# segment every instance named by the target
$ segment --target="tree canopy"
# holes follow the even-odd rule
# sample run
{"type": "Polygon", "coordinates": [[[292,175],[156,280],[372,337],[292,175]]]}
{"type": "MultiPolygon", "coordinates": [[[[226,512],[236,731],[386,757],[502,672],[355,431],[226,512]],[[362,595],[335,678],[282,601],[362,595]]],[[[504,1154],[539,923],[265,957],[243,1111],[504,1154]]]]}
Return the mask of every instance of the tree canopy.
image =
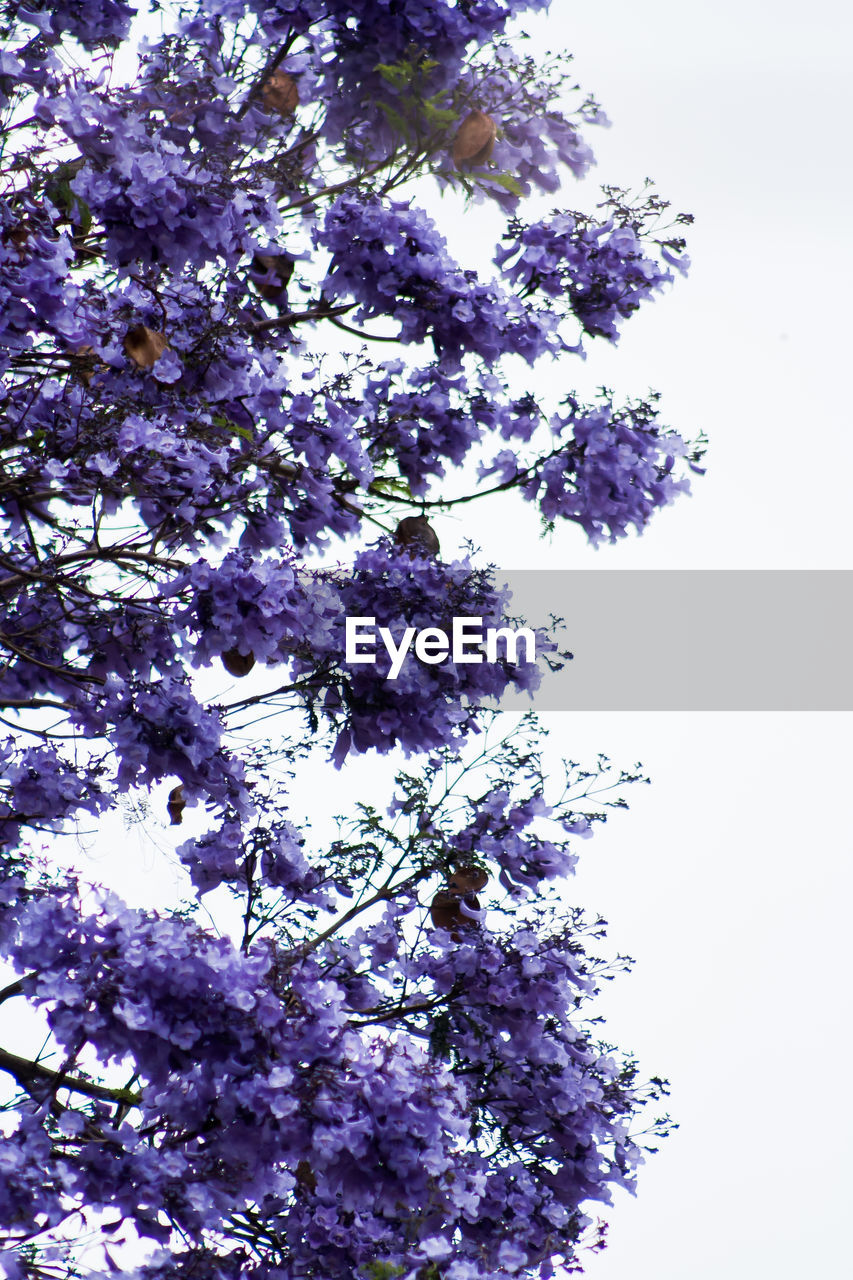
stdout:
{"type": "Polygon", "coordinates": [[[594,159],[584,133],[607,119],[575,86],[568,57],[528,54],[518,19],[546,0],[199,0],[137,8],[112,0],[3,4],[0,254],[3,397],[0,424],[0,947],[10,966],[3,1013],[26,1004],[46,1040],[31,1053],[0,1038],[0,1069],[10,1081],[0,1147],[0,1227],[13,1277],[67,1277],[88,1269],[161,1277],[477,1280],[575,1267],[591,1203],[633,1182],[643,1151],[668,1122],[639,1119],[664,1082],[641,1082],[634,1061],[601,1044],[586,1009],[609,965],[592,953],[602,926],[563,902],[575,844],[641,774],[567,765],[563,778],[545,778],[533,722],[508,729],[490,708],[505,690],[537,687],[535,664],[407,661],[391,680],[387,655],[359,667],[346,661],[345,619],[369,616],[395,633],[459,616],[507,622],[507,591],[474,552],[442,559],[433,514],[511,491],[539,510],[546,532],[574,525],[595,545],[643,529],[656,510],[686,491],[701,452],[660,421],[657,398],[547,401],[540,371],[617,338],[625,319],[687,267],[683,225],[650,186],[635,195],[607,187],[593,209],[521,216],[587,172],[594,159]],[[157,820],[193,830],[175,851],[189,878],[186,901],[146,910],[90,886],[75,859],[75,834],[128,797],[148,796],[157,820]],[[291,817],[290,772],[309,751],[340,769],[350,756],[394,750],[412,758],[385,799],[362,803],[322,848],[291,817]],[[497,210],[502,230],[487,270],[459,263],[440,213],[464,200],[466,211],[497,210]],[[227,900],[238,908],[217,930],[211,904],[227,900]]]}

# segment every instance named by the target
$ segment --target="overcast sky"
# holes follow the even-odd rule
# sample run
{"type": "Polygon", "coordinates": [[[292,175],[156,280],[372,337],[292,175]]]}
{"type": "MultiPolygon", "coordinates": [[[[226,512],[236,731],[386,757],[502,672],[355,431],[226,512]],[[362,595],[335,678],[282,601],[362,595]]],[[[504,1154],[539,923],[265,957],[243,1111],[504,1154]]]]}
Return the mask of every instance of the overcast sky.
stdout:
{"type": "MultiPolygon", "coordinates": [[[[849,1275],[851,1111],[844,1100],[850,1059],[851,717],[846,714],[598,714],[548,716],[554,750],[582,757],[601,749],[622,763],[644,760],[654,782],[586,846],[571,897],[609,918],[612,945],[637,957],[636,971],[610,986],[602,1003],[612,1039],[674,1082],[670,1108],[682,1127],[642,1173],[637,1200],[620,1197],[611,1213],[610,1248],[586,1265],[591,1280],[800,1280],[803,1275],[838,1280],[849,1275]]],[[[702,427],[711,439],[707,476],[694,484],[694,497],[660,514],[644,537],[594,552],[564,535],[543,550],[537,565],[579,568],[851,568],[850,491],[853,444],[847,388],[850,286],[850,9],[840,4],[707,0],[610,0],[586,4],[556,0],[544,29],[550,46],[571,48],[578,80],[598,95],[614,125],[591,136],[600,160],[596,180],[635,185],[650,175],[676,208],[694,212],[691,276],[628,323],[618,348],[596,349],[575,384],[593,388],[601,381],[623,394],[662,390],[666,420],[688,435],[702,427]]],[[[518,552],[536,531],[532,516],[524,537],[506,522],[489,523],[489,554],[517,568],[530,567],[518,552]]],[[[626,651],[640,619],[626,619],[626,651]]]]}

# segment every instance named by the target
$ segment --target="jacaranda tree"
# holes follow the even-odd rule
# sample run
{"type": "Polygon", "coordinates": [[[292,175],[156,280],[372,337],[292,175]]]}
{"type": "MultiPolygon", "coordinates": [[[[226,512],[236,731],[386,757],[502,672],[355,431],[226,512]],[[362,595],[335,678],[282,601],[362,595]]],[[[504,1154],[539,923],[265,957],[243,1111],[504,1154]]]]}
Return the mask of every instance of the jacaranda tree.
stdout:
{"type": "Polygon", "coordinates": [[[621,323],[686,265],[680,222],[653,193],[606,189],[592,212],[570,212],[560,191],[593,162],[581,129],[606,122],[596,103],[576,96],[565,59],[528,56],[514,19],[548,0],[197,0],[135,8],[118,0],[30,0],[3,4],[0,289],[2,312],[0,943],[2,957],[0,1221],[11,1275],[53,1277],[112,1270],[147,1276],[476,1280],[573,1268],[591,1204],[632,1183],[648,1137],[666,1126],[639,1115],[662,1082],[641,1083],[634,1062],[600,1044],[585,1010],[606,966],[586,950],[601,925],[566,907],[557,888],[616,777],[606,765],[570,770],[551,795],[529,721],[505,734],[486,707],[508,687],[533,688],[539,675],[529,663],[406,660],[396,680],[381,649],[375,666],[346,661],[345,618],[370,617],[396,634],[459,616],[502,622],[508,602],[492,571],[441,556],[430,513],[511,489],[538,507],[548,529],[572,521],[594,542],[619,538],[685,489],[695,457],[648,400],[547,403],[531,372],[559,360],[562,388],[590,340],[616,341],[621,323]],[[154,913],[87,885],[75,863],[75,834],[122,801],[146,795],[157,817],[195,833],[177,848],[193,891],[154,913]],[[399,749],[412,759],[388,796],[362,806],[323,849],[293,822],[287,771],[310,749],[327,759],[330,783],[351,755],[399,749]],[[457,263],[441,226],[441,194],[499,216],[504,229],[487,272],[457,263]],[[524,199],[538,190],[564,202],[549,216],[524,220],[524,199]],[[41,1027],[42,1052],[25,1052],[14,1031],[41,1027]]]}

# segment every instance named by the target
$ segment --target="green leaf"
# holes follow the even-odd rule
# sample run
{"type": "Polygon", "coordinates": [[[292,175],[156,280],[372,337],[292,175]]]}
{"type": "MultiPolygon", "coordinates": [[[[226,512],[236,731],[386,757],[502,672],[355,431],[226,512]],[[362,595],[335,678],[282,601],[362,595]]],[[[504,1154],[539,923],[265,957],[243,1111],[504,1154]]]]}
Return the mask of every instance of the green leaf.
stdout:
{"type": "Polygon", "coordinates": [[[410,127],[404,118],[398,111],[391,107],[386,103],[377,100],[376,105],[384,114],[393,128],[405,137],[407,141],[412,141],[412,132],[410,127]]]}
{"type": "Polygon", "coordinates": [[[422,106],[423,114],[428,123],[439,127],[446,128],[458,121],[459,118],[458,113],[450,109],[443,108],[439,108],[433,105],[433,99],[424,99],[422,106]]]}
{"type": "Polygon", "coordinates": [[[394,1280],[405,1273],[406,1268],[401,1265],[383,1261],[373,1261],[366,1264],[365,1271],[370,1280],[394,1280]]]}
{"type": "Polygon", "coordinates": [[[386,82],[397,88],[401,88],[412,81],[412,68],[410,63],[403,62],[396,64],[377,64],[375,69],[386,82]]]}
{"type": "Polygon", "coordinates": [[[401,478],[393,477],[379,477],[368,486],[368,493],[375,496],[386,497],[402,497],[412,500],[413,496],[408,483],[401,478]]]}
{"type": "Polygon", "coordinates": [[[65,218],[76,223],[80,233],[86,235],[92,226],[92,217],[90,207],[72,188],[71,183],[85,163],[81,157],[75,160],[62,162],[47,175],[44,184],[44,195],[65,218]]]}
{"type": "Polygon", "coordinates": [[[501,172],[503,173],[489,173],[487,183],[495,183],[502,188],[519,197],[523,195],[523,191],[516,178],[509,173],[501,172]]]}
{"type": "Polygon", "coordinates": [[[221,429],[226,430],[250,442],[254,440],[254,434],[250,428],[240,426],[226,415],[222,414],[214,414],[211,420],[213,425],[221,429]]]}

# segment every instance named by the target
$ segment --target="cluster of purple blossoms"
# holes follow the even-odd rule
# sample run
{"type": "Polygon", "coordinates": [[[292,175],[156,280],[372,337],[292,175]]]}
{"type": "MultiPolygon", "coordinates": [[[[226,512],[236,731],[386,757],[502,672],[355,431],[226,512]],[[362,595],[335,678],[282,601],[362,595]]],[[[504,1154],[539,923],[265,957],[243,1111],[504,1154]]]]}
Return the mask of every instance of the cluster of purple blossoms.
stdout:
{"type": "Polygon", "coordinates": [[[0,784],[0,850],[16,848],[22,831],[56,831],[61,829],[68,818],[88,814],[95,817],[110,804],[110,797],[100,784],[102,765],[95,763],[83,768],[66,758],[55,745],[21,747],[8,738],[0,742],[0,763],[3,769],[0,784]]]}
{"type": "Polygon", "coordinates": [[[529,730],[492,745],[493,707],[507,690],[534,691],[541,673],[534,662],[405,661],[393,677],[387,648],[370,664],[347,660],[346,618],[370,618],[395,637],[465,618],[505,627],[509,602],[493,571],[394,535],[402,518],[504,489],[536,502],[546,520],[578,523],[593,543],[638,528],[685,487],[691,454],[648,405],[554,406],[517,385],[517,369],[572,352],[565,322],[606,337],[670,276],[664,265],[683,266],[682,245],[610,198],[604,218],[564,213],[529,227],[513,219],[489,280],[464,267],[418,202],[420,180],[512,212],[534,186],[549,192],[593,163],[582,126],[604,121],[594,102],[565,108],[566,64],[544,67],[516,53],[508,24],[545,0],[186,0],[130,47],[131,23],[162,8],[100,0],[7,4],[0,72],[0,760],[0,1003],[24,1001],[44,1049],[1,1041],[0,1236],[14,1280],[117,1272],[159,1280],[208,1274],[243,1280],[500,1280],[573,1266],[588,1219],[585,1206],[632,1182],[643,1151],[632,1125],[647,1098],[630,1062],[602,1050],[584,1016],[601,968],[586,946],[598,932],[560,904],[553,884],[570,873],[590,819],[565,800],[550,806],[529,730]],[[186,822],[173,850],[193,888],[180,910],[143,911],[56,868],[80,864],[76,843],[121,801],[161,831],[186,822]],[[384,811],[365,802],[332,839],[301,823],[292,776],[311,742],[331,767],[365,751],[419,757],[384,811]],[[471,114],[488,125],[488,146],[467,159],[455,145],[471,114]],[[397,344],[386,363],[354,350],[353,340],[397,344]],[[94,1232],[82,1265],[76,1237],[82,1214],[94,1232]]]}
{"type": "MultiPolygon", "coordinates": [[[[630,1185],[642,1154],[628,1127],[641,1098],[631,1065],[599,1050],[576,1011],[597,989],[597,965],[585,952],[580,917],[546,941],[494,899],[494,921],[471,921],[461,937],[431,925],[418,886],[431,893],[445,860],[468,859],[474,831],[506,827],[527,844],[527,884],[515,881],[514,901],[542,898],[532,870],[545,858],[555,875],[571,863],[565,840],[584,826],[570,811],[554,812],[518,788],[517,757],[504,750],[487,804],[449,796],[433,803],[448,761],[433,760],[424,774],[400,777],[399,820],[385,830],[396,868],[384,882],[379,912],[351,899],[351,858],[340,844],[315,861],[279,831],[287,873],[264,853],[245,869],[257,900],[283,914],[308,902],[332,923],[295,941],[265,936],[243,949],[183,918],[133,910],[110,894],[87,908],[78,884],[57,879],[2,898],[0,943],[21,976],[14,991],[46,1016],[58,1064],[35,1066],[0,1049],[1,1064],[31,1095],[4,1147],[0,1216],[10,1229],[58,1226],[74,1199],[166,1250],[160,1261],[178,1275],[211,1233],[249,1242],[252,1224],[263,1222],[250,1275],[294,1278],[313,1266],[337,1280],[390,1266],[401,1275],[452,1257],[455,1276],[510,1275],[528,1267],[545,1276],[554,1259],[567,1256],[587,1220],[579,1204],[608,1198],[612,1185],[630,1185]],[[58,1091],[67,1101],[51,1115],[38,1104],[58,1091]],[[550,818],[555,828],[547,847],[535,828],[550,818]],[[421,832],[422,851],[412,849],[410,829],[421,832]],[[176,1247],[173,1231],[196,1247],[176,1247]]],[[[482,884],[492,871],[516,874],[516,855],[497,848],[477,856],[482,884]]],[[[265,849],[259,831],[247,859],[265,849]]]]}
{"type": "Polygon", "coordinates": [[[14,16],[19,22],[26,23],[46,42],[55,43],[69,36],[89,50],[99,49],[106,44],[118,43],[127,37],[136,7],[121,0],[31,0],[25,5],[14,4],[8,7],[15,10],[14,16]]]}
{"type": "MultiPolygon", "coordinates": [[[[375,157],[378,146],[396,142],[382,105],[400,108],[410,86],[403,82],[400,92],[394,92],[394,80],[382,75],[382,68],[412,62],[421,69],[420,97],[444,101],[465,90],[465,62],[472,48],[489,47],[500,38],[510,20],[522,12],[546,8],[549,0],[471,0],[463,5],[446,0],[353,0],[330,6],[328,44],[335,51],[335,59],[325,58],[317,88],[327,104],[325,122],[330,141],[342,140],[359,155],[375,157]]],[[[277,6],[289,10],[298,6],[277,6]]]]}
{"type": "Polygon", "coordinates": [[[514,352],[530,363],[560,350],[555,321],[547,312],[535,312],[497,284],[481,284],[474,273],[460,269],[448,255],[446,242],[424,211],[395,202],[368,200],[344,194],[331,206],[322,230],[317,233],[317,243],[333,255],[323,288],[327,298],[351,297],[359,304],[354,318],[360,321],[391,314],[400,327],[395,337],[408,345],[431,339],[437,357],[450,369],[458,365],[465,353],[472,353],[491,365],[503,354],[514,352]]]}
{"type": "Polygon", "coordinates": [[[598,408],[583,408],[570,400],[567,412],[558,412],[551,420],[551,430],[559,442],[549,455],[527,464],[514,450],[503,449],[479,471],[483,477],[498,476],[500,487],[518,486],[525,499],[536,503],[545,521],[552,525],[558,518],[578,522],[593,545],[625,536],[631,524],[640,533],[655,511],[690,491],[689,479],[677,475],[676,464],[685,458],[690,469],[701,473],[696,454],[681,437],[658,424],[656,405],[646,400],[617,409],[606,399],[598,408]]]}
{"type": "MultiPolygon", "coordinates": [[[[544,63],[530,55],[523,55],[510,40],[502,40],[481,63],[477,58],[461,77],[460,88],[465,98],[486,111],[496,124],[496,140],[487,163],[477,166],[469,179],[474,199],[491,198],[510,214],[534,188],[551,194],[560,188],[566,168],[578,178],[584,177],[594,163],[593,151],[581,133],[581,124],[609,124],[605,115],[591,99],[586,100],[571,116],[556,108],[556,103],[564,101],[572,87],[565,66],[544,63]]],[[[450,175],[444,173],[440,180],[450,181],[450,175]]]]}
{"type": "MultiPolygon", "coordinates": [[[[203,560],[169,584],[165,592],[189,601],[174,614],[176,626],[188,633],[193,665],[206,665],[213,657],[238,653],[267,665],[289,664],[289,688],[337,728],[334,762],[341,764],[349,752],[386,751],[400,745],[407,753],[437,748],[461,739],[476,720],[477,708],[499,698],[509,688],[535,690],[542,676],[536,661],[502,655],[497,663],[456,663],[450,658],[434,666],[407,657],[399,673],[390,680],[391,654],[381,647],[374,662],[356,666],[346,663],[346,619],[372,617],[375,628],[387,628],[398,642],[406,631],[437,627],[451,633],[453,617],[477,618],[484,628],[507,625],[506,593],[495,586],[490,573],[475,569],[467,560],[445,563],[429,556],[411,556],[383,543],[358,554],[351,569],[310,572],[291,557],[259,562],[249,552],[231,552],[215,570],[203,560]]],[[[540,652],[554,650],[554,643],[542,634],[537,638],[540,652]]]]}
{"type": "MultiPolygon", "coordinates": [[[[536,661],[499,655],[498,662],[457,663],[450,658],[435,666],[407,660],[394,680],[389,679],[390,654],[377,652],[377,662],[352,669],[324,704],[324,711],[344,723],[335,745],[335,760],[342,761],[350,749],[386,751],[398,743],[406,752],[433,750],[451,742],[461,743],[476,721],[478,707],[496,704],[507,689],[534,691],[541,678],[541,668],[536,661]]],[[[375,617],[377,627],[387,627],[396,638],[406,631],[436,627],[450,634],[454,617],[476,618],[483,627],[499,628],[507,624],[507,594],[496,586],[490,573],[475,569],[466,560],[443,564],[430,557],[398,556],[382,546],[363,552],[356,558],[352,577],[339,586],[343,608],[336,641],[340,647],[342,617],[375,617]]],[[[537,646],[540,654],[555,648],[554,642],[540,633],[537,646]]]]}
{"type": "MultiPolygon", "coordinates": [[[[618,337],[618,324],[673,279],[672,272],[648,254],[641,238],[642,229],[614,216],[601,223],[571,213],[557,213],[550,219],[527,225],[515,222],[506,233],[508,244],[500,249],[494,261],[527,297],[541,292],[574,314],[586,333],[615,341],[618,337]]],[[[684,272],[689,264],[687,258],[664,243],[659,250],[665,262],[684,272]]]]}

